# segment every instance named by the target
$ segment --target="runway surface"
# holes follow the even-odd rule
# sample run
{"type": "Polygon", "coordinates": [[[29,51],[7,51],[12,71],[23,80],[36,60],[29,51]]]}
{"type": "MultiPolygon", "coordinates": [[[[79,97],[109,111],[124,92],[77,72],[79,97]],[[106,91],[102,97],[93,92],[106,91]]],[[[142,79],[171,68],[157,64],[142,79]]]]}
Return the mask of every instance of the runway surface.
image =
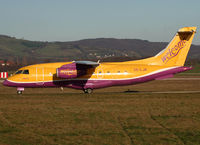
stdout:
{"type": "MultiPolygon", "coordinates": [[[[139,94],[137,93],[141,94],[139,93],[144,94],[144,93],[146,94],[150,94],[148,93],[153,94],[189,94],[187,93],[191,94],[200,93],[200,90],[196,90],[190,91],[191,90],[187,91],[133,91],[129,90],[124,92],[125,93],[135,93],[139,94]]],[[[169,78],[161,80],[162,81],[199,81],[200,79],[200,78],[188,78],[182,77],[184,78],[169,78]]],[[[0,84],[1,83],[5,80],[0,80],[0,84]]]]}

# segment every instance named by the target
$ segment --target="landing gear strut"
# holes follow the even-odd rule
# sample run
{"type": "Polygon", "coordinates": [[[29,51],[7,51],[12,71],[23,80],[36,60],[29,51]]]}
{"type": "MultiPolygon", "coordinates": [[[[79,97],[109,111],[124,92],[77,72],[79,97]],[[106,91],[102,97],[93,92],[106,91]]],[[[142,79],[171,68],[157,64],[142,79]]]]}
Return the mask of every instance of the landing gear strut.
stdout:
{"type": "Polygon", "coordinates": [[[84,89],[84,93],[90,94],[94,91],[90,88],[86,88],[88,89],[84,89]]]}

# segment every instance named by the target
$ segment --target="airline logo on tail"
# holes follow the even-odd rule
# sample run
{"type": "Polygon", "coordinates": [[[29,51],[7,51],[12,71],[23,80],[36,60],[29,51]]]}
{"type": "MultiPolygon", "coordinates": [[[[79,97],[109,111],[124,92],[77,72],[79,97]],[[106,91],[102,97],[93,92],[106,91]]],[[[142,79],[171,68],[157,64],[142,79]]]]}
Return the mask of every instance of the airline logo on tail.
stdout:
{"type": "Polygon", "coordinates": [[[184,48],[186,45],[186,40],[182,40],[178,42],[174,47],[170,48],[168,48],[168,51],[164,54],[163,58],[162,56],[161,58],[164,64],[165,63],[166,63],[171,59],[179,54],[180,50],[184,48]]]}

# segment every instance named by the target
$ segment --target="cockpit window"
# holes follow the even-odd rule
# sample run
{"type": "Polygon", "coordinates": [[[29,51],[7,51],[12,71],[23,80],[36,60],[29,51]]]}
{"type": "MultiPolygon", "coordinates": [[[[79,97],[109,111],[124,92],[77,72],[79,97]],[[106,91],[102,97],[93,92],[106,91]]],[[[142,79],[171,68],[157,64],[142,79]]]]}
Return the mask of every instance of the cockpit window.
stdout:
{"type": "Polygon", "coordinates": [[[22,70],[19,70],[14,73],[16,74],[21,74],[22,72],[22,70]]]}
{"type": "Polygon", "coordinates": [[[29,70],[23,70],[23,74],[29,74],[29,70]]]}
{"type": "Polygon", "coordinates": [[[14,74],[29,74],[29,70],[19,70],[14,74]]]}

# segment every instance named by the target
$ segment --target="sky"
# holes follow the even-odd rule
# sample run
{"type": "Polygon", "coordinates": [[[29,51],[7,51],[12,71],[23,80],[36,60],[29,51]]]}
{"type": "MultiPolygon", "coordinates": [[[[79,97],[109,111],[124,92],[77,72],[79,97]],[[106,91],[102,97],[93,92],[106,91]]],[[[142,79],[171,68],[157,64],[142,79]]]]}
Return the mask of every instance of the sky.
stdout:
{"type": "MultiPolygon", "coordinates": [[[[28,40],[41,41],[72,41],[91,38],[110,38],[133,39],[141,39],[156,42],[169,42],[179,28],[187,26],[196,26],[200,29],[200,0],[0,0],[0,34],[28,40]]],[[[199,29],[197,29],[197,33],[192,44],[200,44],[200,36],[199,29]]]]}

